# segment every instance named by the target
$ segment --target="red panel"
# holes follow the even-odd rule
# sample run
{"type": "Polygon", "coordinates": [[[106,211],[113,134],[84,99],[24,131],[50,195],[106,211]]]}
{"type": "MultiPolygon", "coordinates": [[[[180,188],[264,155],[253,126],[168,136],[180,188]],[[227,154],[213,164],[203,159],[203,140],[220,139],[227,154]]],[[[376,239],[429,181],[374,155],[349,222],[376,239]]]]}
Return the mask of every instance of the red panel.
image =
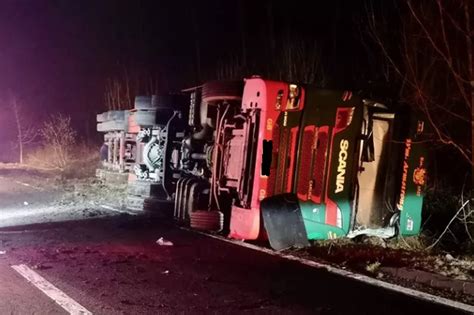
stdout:
{"type": "Polygon", "coordinates": [[[325,223],[329,225],[336,226],[337,226],[337,204],[333,201],[328,198],[326,200],[326,214],[325,223]]]}
{"type": "Polygon", "coordinates": [[[311,179],[310,171],[312,156],[313,146],[315,134],[316,126],[306,126],[304,130],[300,155],[301,153],[300,163],[298,172],[297,195],[299,199],[304,200],[308,200],[308,196],[309,184],[311,179]]]}
{"type": "Polygon", "coordinates": [[[253,240],[258,238],[260,231],[260,212],[259,208],[254,208],[248,209],[232,206],[232,213],[230,225],[230,232],[229,237],[242,240],[242,239],[246,239],[253,240]]]}
{"type": "Polygon", "coordinates": [[[320,203],[322,195],[323,190],[324,178],[326,167],[326,161],[328,145],[328,126],[323,126],[318,129],[318,134],[317,138],[318,144],[317,143],[315,158],[313,164],[313,186],[311,192],[311,200],[316,203],[320,203]]]}
{"type": "Polygon", "coordinates": [[[284,182],[287,159],[287,155],[288,147],[290,140],[290,130],[285,128],[282,132],[280,140],[280,145],[278,148],[278,161],[276,179],[275,189],[274,194],[284,193],[284,182]]]}
{"type": "Polygon", "coordinates": [[[277,161],[275,160],[278,153],[280,140],[280,130],[279,125],[275,124],[273,128],[272,133],[272,160],[271,164],[270,173],[268,177],[267,186],[267,195],[269,196],[273,195],[275,190],[276,174],[277,161]]]}
{"type": "Polygon", "coordinates": [[[292,190],[292,185],[294,174],[294,161],[296,156],[297,136],[299,128],[300,127],[292,127],[290,133],[291,133],[290,144],[289,159],[289,163],[287,175],[287,179],[286,192],[291,192],[292,190]]]}
{"type": "Polygon", "coordinates": [[[337,133],[346,128],[351,122],[354,109],[352,108],[338,108],[337,111],[336,115],[335,128],[334,126],[335,132],[333,133],[337,133]]]}

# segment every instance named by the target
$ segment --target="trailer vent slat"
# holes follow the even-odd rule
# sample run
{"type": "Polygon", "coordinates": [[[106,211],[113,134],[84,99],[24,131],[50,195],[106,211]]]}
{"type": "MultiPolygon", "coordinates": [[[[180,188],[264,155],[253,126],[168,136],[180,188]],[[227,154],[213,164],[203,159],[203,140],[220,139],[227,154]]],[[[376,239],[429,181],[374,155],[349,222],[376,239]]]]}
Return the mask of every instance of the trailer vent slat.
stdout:
{"type": "Polygon", "coordinates": [[[311,174],[310,171],[315,133],[315,126],[309,126],[304,129],[301,150],[301,156],[299,165],[298,176],[297,190],[298,198],[302,200],[307,200],[311,174]]]}
{"type": "Polygon", "coordinates": [[[323,186],[325,173],[328,142],[328,135],[327,128],[322,127],[319,129],[315,157],[313,167],[313,185],[311,193],[311,199],[315,202],[319,203],[321,200],[321,196],[323,192],[323,186]]]}

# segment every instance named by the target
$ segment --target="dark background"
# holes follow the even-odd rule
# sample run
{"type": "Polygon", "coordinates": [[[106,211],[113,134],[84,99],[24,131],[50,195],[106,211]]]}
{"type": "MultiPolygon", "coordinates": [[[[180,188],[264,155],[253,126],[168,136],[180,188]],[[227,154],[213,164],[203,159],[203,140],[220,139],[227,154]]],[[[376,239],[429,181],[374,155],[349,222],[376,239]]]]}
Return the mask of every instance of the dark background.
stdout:
{"type": "MultiPolygon", "coordinates": [[[[286,2],[264,1],[90,1],[0,0],[0,96],[4,99],[9,92],[21,99],[26,109],[39,120],[54,112],[60,112],[71,115],[81,137],[95,138],[94,114],[104,110],[104,91],[106,78],[123,76],[124,71],[134,72],[136,76],[157,78],[161,91],[178,90],[216,77],[216,67],[232,60],[245,61],[245,74],[265,74],[272,67],[279,67],[268,62],[281,46],[293,39],[316,43],[328,86],[353,88],[377,76],[377,65],[366,46],[366,38],[361,34],[366,16],[366,1],[338,1],[324,2],[302,1],[286,2]],[[270,39],[275,40],[273,49],[269,44],[270,39]]],[[[10,115],[4,110],[0,121],[3,125],[10,115]]],[[[6,142],[9,132],[5,129],[1,140],[6,142]]]]}

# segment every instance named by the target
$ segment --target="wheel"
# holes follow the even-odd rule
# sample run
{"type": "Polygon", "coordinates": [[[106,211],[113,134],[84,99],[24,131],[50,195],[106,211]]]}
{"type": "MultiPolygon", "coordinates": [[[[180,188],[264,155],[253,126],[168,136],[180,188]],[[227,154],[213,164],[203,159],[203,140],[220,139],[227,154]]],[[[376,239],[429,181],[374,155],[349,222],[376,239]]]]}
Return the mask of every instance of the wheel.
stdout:
{"type": "Polygon", "coordinates": [[[105,113],[103,114],[106,114],[106,120],[109,121],[121,121],[125,120],[126,112],[127,111],[121,110],[112,110],[105,113]]]}
{"type": "Polygon", "coordinates": [[[115,120],[113,121],[108,121],[102,122],[97,124],[97,131],[101,132],[114,131],[122,131],[126,130],[127,126],[126,122],[124,121],[115,120]]]}
{"type": "Polygon", "coordinates": [[[230,100],[241,100],[242,96],[243,89],[243,85],[241,81],[211,81],[205,83],[202,87],[202,93],[201,98],[203,102],[207,103],[219,101],[230,100]]]}
{"type": "Polygon", "coordinates": [[[198,210],[190,213],[190,224],[191,228],[198,230],[209,231],[220,231],[223,229],[224,217],[222,212],[218,211],[206,211],[198,210]]]}
{"type": "Polygon", "coordinates": [[[133,113],[132,112],[133,118],[134,120],[137,125],[144,126],[151,126],[155,125],[156,121],[156,111],[154,110],[140,110],[133,113]]]}
{"type": "Polygon", "coordinates": [[[96,120],[98,123],[105,122],[107,120],[108,114],[109,113],[105,112],[103,113],[97,114],[96,116],[96,120]]]}
{"type": "Polygon", "coordinates": [[[135,109],[151,109],[153,108],[152,103],[152,97],[150,96],[136,96],[135,99],[134,105],[135,109]]]}

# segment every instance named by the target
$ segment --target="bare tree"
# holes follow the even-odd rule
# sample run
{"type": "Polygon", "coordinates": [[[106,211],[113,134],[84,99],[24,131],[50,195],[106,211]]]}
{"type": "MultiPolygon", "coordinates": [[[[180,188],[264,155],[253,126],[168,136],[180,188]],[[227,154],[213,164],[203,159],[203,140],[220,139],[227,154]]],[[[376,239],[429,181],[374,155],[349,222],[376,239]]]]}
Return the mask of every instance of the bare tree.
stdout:
{"type": "Polygon", "coordinates": [[[109,78],[106,80],[105,93],[105,102],[107,109],[112,110],[118,110],[127,109],[131,108],[133,104],[130,93],[130,83],[127,74],[122,81],[117,78],[109,78]]]}
{"type": "Polygon", "coordinates": [[[247,74],[243,64],[239,56],[233,55],[224,62],[218,62],[216,70],[216,76],[218,80],[240,80],[247,74]]]}
{"type": "MultiPolygon", "coordinates": [[[[394,34],[389,22],[380,14],[376,14],[373,6],[368,7],[369,32],[375,43],[389,67],[388,80],[399,82],[401,87],[400,94],[402,101],[411,105],[425,116],[432,130],[433,142],[457,152],[456,160],[463,165],[471,164],[471,171],[474,162],[472,133],[474,129],[474,99],[473,38],[474,34],[473,15],[474,3],[470,0],[461,0],[445,1],[441,0],[425,1],[404,0],[399,2],[399,21],[400,31],[394,34]]],[[[460,240],[472,245],[474,229],[474,213],[465,197],[464,184],[460,195],[454,198],[458,204],[458,210],[452,213],[453,207],[443,199],[441,206],[435,203],[438,218],[451,217],[447,225],[429,248],[436,246],[445,235],[452,235],[456,243],[460,240]]],[[[431,226],[435,232],[439,226],[431,226]]],[[[441,220],[439,225],[446,224],[441,220]]]]}
{"type": "Polygon", "coordinates": [[[460,154],[465,161],[473,165],[472,144],[468,136],[474,127],[471,123],[469,116],[474,117],[473,105],[474,101],[473,36],[474,36],[472,14],[474,3],[469,0],[444,1],[440,0],[432,1],[416,1],[406,0],[400,3],[400,36],[399,41],[394,41],[393,31],[388,28],[382,17],[376,14],[372,7],[368,8],[369,26],[369,32],[396,76],[401,82],[401,94],[402,100],[413,106],[425,115],[434,133],[434,140],[443,145],[452,147],[460,154]]]}
{"type": "Polygon", "coordinates": [[[265,61],[267,66],[263,67],[264,71],[262,72],[256,70],[253,63],[246,67],[249,63],[244,63],[241,57],[235,54],[230,56],[226,61],[218,63],[216,69],[216,77],[220,80],[239,80],[248,75],[253,74],[257,74],[262,75],[267,78],[297,83],[314,84],[325,87],[327,79],[321,61],[321,53],[319,48],[315,41],[306,41],[296,36],[291,36],[288,32],[284,41],[285,43],[277,53],[273,54],[271,59],[265,61]]]}
{"type": "Polygon", "coordinates": [[[16,146],[19,151],[19,163],[23,165],[24,159],[24,152],[25,146],[35,141],[39,135],[39,131],[37,125],[33,124],[32,120],[27,119],[22,106],[14,95],[10,96],[9,105],[12,112],[16,129],[16,146]]]}
{"type": "Polygon", "coordinates": [[[134,72],[127,69],[129,68],[124,66],[122,71],[118,71],[114,76],[107,78],[105,84],[104,99],[105,105],[108,110],[124,110],[133,108],[135,96],[139,95],[143,93],[147,95],[157,94],[160,89],[160,83],[162,83],[156,73],[152,73],[147,71],[138,71],[136,68],[134,72]]]}
{"type": "Polygon", "coordinates": [[[320,86],[326,86],[326,75],[325,77],[321,61],[321,53],[316,41],[306,41],[300,38],[293,36],[289,33],[287,33],[286,43],[281,50],[282,54],[278,56],[274,67],[275,75],[278,79],[286,81],[310,84],[317,84],[320,86]]]}

